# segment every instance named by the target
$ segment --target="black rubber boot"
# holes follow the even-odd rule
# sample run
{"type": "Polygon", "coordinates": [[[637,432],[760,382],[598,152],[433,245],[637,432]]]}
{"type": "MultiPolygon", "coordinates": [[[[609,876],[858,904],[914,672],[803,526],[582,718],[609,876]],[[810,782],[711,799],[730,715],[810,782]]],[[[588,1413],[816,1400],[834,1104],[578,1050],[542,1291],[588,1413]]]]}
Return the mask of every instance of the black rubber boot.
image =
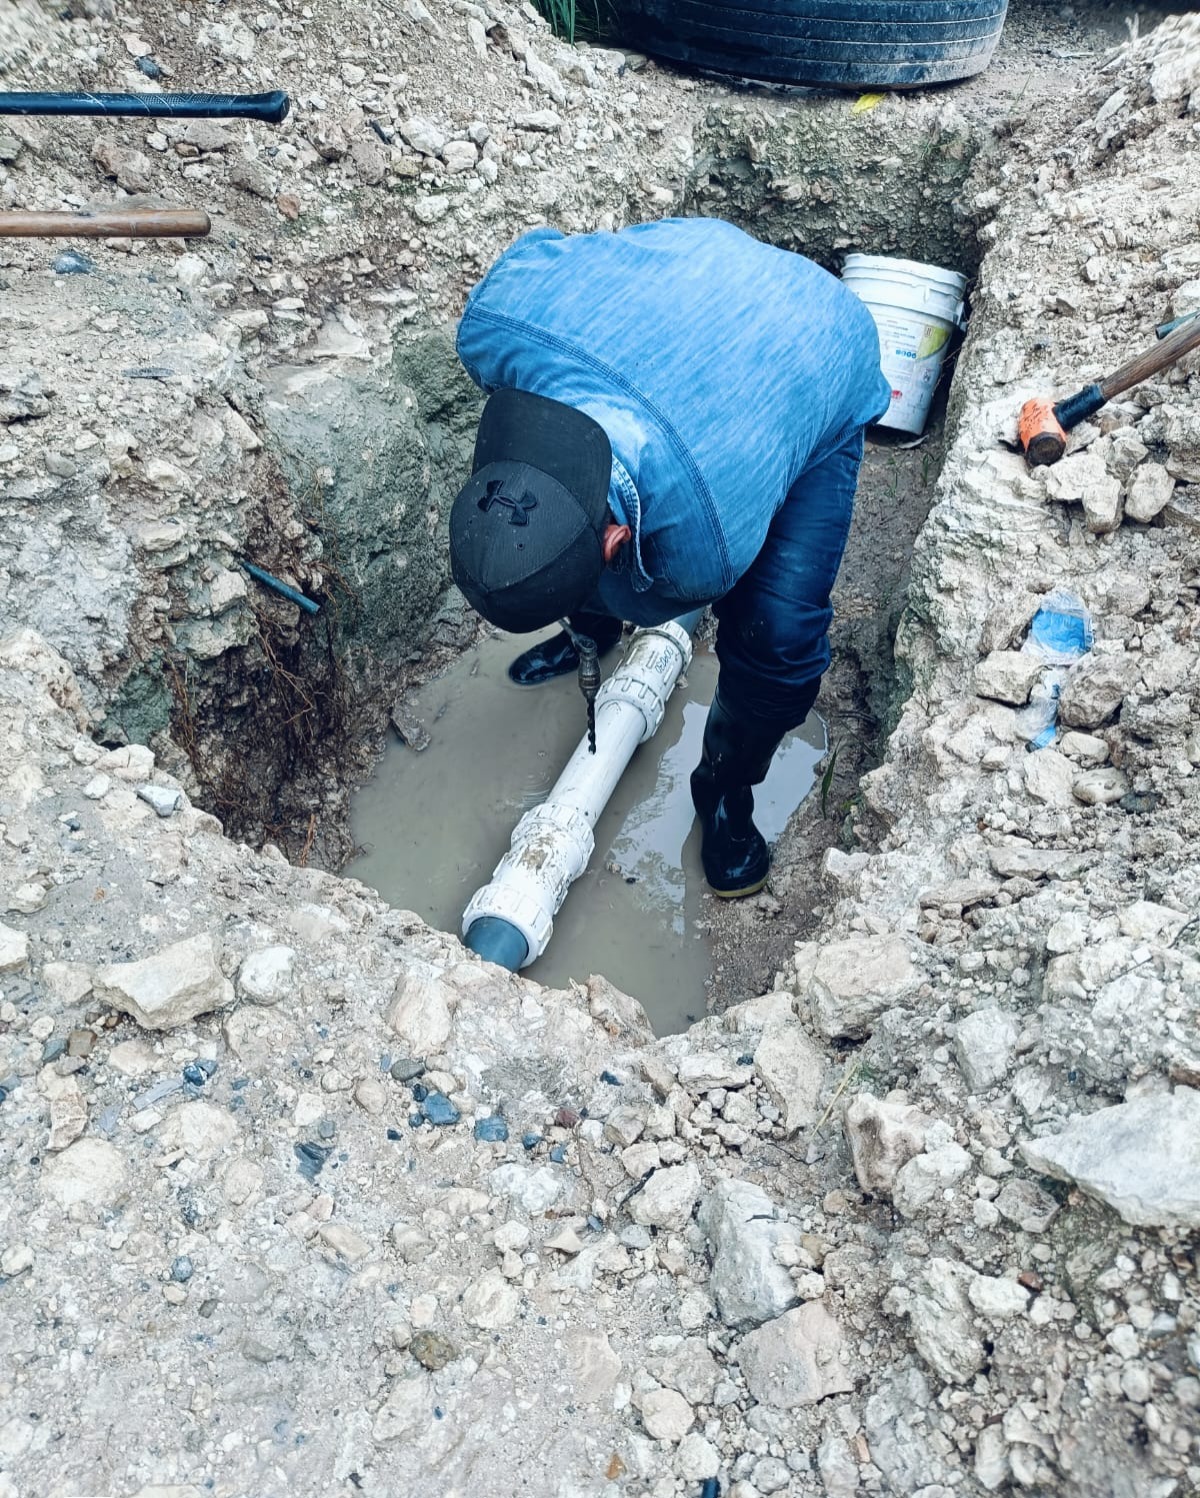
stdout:
{"type": "MultiPolygon", "coordinates": [[[[508,677],[517,685],[534,686],[577,671],[579,663],[578,654],[568,635],[563,631],[549,639],[531,647],[516,658],[508,667],[508,677]]],[[[589,636],[595,641],[600,656],[604,656],[618,643],[622,632],[621,621],[606,615],[580,613],[568,616],[572,627],[577,633],[589,636]]]]}
{"type": "Polygon", "coordinates": [[[764,780],[776,749],[787,730],[787,725],[739,716],[729,711],[718,693],[712,703],[705,728],[701,763],[691,776],[692,797],[702,829],[701,857],[706,879],[713,892],[721,898],[737,898],[758,892],[766,882],[770,862],[767,844],[753,822],[753,786],[764,780]]]}

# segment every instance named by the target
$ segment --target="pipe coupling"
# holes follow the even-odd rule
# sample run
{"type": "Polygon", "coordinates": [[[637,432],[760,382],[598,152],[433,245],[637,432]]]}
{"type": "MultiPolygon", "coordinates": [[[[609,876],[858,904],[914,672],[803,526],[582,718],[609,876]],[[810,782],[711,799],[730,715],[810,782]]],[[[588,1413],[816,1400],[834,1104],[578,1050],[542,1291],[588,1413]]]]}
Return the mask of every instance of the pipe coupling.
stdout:
{"type": "Polygon", "coordinates": [[[526,812],[514,829],[509,848],[492,873],[492,881],[474,894],[463,913],[462,930],[464,936],[478,918],[491,915],[511,923],[525,939],[528,949],[522,967],[530,965],[544,951],[552,935],[554,915],[562,903],[570,886],[585,870],[594,849],[594,835],[585,814],[562,803],[546,802],[526,812]]]}
{"type": "Polygon", "coordinates": [[[662,625],[638,630],[623,661],[601,688],[597,698],[597,711],[607,703],[624,703],[636,709],[643,719],[643,730],[638,741],[643,744],[656,732],[662,721],[667,701],[674,689],[678,676],[687,670],[692,658],[692,642],[688,632],[673,620],[662,625]]]}

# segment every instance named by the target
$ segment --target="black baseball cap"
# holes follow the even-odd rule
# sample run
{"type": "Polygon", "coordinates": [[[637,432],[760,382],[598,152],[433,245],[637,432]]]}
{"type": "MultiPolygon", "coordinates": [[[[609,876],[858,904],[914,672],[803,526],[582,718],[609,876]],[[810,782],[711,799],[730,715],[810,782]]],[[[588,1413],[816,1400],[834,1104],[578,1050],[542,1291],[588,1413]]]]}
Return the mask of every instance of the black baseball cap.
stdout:
{"type": "Polygon", "coordinates": [[[532,632],[579,608],[593,594],[603,569],[603,534],[610,515],[607,502],[612,462],[611,445],[603,428],[592,418],[564,403],[512,388],[495,392],[487,401],[478,428],[472,476],[453,504],[448,528],[452,577],[473,608],[495,625],[513,632],[532,632]]]}

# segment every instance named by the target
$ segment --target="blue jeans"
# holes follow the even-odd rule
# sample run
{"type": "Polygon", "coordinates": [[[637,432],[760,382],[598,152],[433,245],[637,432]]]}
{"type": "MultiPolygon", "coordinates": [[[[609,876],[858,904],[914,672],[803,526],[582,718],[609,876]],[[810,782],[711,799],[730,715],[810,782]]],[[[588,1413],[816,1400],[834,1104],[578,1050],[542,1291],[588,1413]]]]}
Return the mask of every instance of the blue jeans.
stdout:
{"type": "Polygon", "coordinates": [[[833,615],[830,599],[850,528],[857,477],[863,453],[863,436],[860,428],[821,462],[797,478],[772,522],[763,545],[751,566],[712,608],[719,624],[716,649],[720,665],[718,692],[731,711],[742,716],[776,723],[782,733],[803,723],[816,698],[822,676],[831,661],[828,634],[833,615]]]}

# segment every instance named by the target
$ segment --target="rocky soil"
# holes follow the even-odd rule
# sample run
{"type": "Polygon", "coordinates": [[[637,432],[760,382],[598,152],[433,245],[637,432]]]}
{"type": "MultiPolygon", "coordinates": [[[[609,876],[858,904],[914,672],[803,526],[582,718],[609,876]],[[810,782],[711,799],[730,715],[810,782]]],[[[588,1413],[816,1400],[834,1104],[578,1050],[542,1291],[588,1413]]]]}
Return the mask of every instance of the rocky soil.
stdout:
{"type": "Polygon", "coordinates": [[[561,48],[524,12],[399,0],[355,19],[288,8],[119,11],[81,0],[71,18],[0,5],[0,81],[189,84],[252,89],[289,77],[299,106],[285,129],[10,121],[0,131],[0,194],[8,205],[54,207],[126,194],[208,205],[218,229],[192,246],[87,245],[91,274],[53,272],[58,246],[5,241],[0,313],[0,1437],[0,1495],[541,1494],[921,1495],[1038,1494],[1170,1498],[1200,1491],[1200,1037],[1200,730],[1200,402],[1193,362],[1139,388],[1079,431],[1064,462],[1033,474],[1013,449],[1015,412],[1029,393],[1074,390],[1200,301],[1200,25],[1184,17],[1098,67],[1042,57],[1071,87],[984,109],[978,92],[889,101],[865,116],[847,168],[908,136],[943,163],[961,237],[982,255],[934,507],[917,541],[890,692],[897,726],[813,892],[785,849],[774,922],[804,936],[766,985],[683,1035],[655,1042],[637,1004],[600,979],[562,994],[497,971],[356,884],[225,836],[257,804],[257,831],[294,813],[286,787],[323,769],[296,721],[351,741],[375,679],[420,645],[450,649],[472,625],[446,593],[436,525],[472,416],[441,326],[482,264],[527,221],[586,227],[693,206],[747,217],[774,192],[823,255],[867,221],[770,166],[788,110],[832,121],[847,103],[732,94],[602,50],[561,48]],[[1024,709],[1047,671],[1023,646],[1040,598],[1070,588],[1088,607],[1094,643],[1063,685],[1055,742],[1030,753],[1024,709]],[[324,634],[246,578],[248,555],[321,601],[324,634]],[[748,142],[745,169],[702,166],[724,199],[700,200],[696,144],[726,139],[735,115],[748,142]]]}

